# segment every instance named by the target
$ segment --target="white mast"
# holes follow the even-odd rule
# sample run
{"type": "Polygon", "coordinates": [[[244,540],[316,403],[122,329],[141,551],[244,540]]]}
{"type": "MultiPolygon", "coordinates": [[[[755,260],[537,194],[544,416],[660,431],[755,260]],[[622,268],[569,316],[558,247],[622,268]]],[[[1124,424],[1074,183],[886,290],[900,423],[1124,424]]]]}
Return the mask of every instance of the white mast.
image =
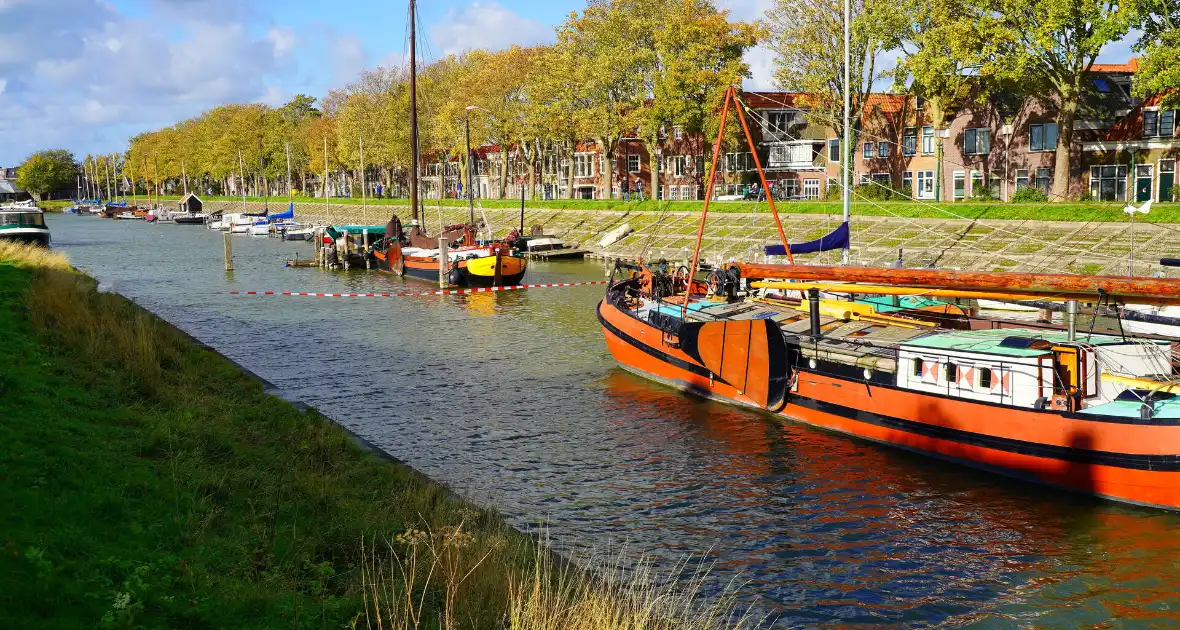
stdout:
{"type": "Polygon", "coordinates": [[[363,137],[359,139],[360,163],[362,186],[362,197],[363,219],[365,225],[368,225],[367,212],[367,198],[366,181],[364,155],[363,137]]]}
{"type": "Polygon", "coordinates": [[[247,206],[244,173],[244,162],[240,148],[238,151],[240,170],[240,175],[243,209],[243,213],[247,213],[247,206]]]}

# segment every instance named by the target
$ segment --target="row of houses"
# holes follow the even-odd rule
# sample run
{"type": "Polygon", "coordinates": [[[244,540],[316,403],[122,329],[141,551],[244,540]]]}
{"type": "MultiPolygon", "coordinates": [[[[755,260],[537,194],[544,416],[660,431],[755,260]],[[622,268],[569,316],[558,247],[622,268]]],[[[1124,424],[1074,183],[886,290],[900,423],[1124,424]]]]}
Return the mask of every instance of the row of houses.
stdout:
{"type": "MultiPolygon", "coordinates": [[[[982,198],[1010,201],[1021,188],[1038,188],[1052,199],[1059,134],[1055,105],[1048,99],[996,94],[968,98],[936,129],[926,103],[916,97],[898,94],[872,94],[867,99],[857,125],[857,144],[852,153],[855,185],[890,188],[905,198],[933,201],[956,201],[982,198]]],[[[706,156],[711,148],[705,138],[673,127],[652,146],[640,138],[624,137],[617,143],[608,173],[606,152],[594,142],[580,142],[572,152],[551,144],[532,152],[532,177],[519,151],[509,151],[507,177],[501,175],[501,146],[487,146],[477,149],[476,196],[608,199],[637,194],[668,200],[700,200],[706,193],[706,156]],[[653,150],[658,177],[652,177],[653,150]]],[[[1175,110],[1160,109],[1157,98],[1138,99],[1131,96],[1131,83],[1138,66],[1134,58],[1128,64],[1094,64],[1075,127],[1067,197],[1120,201],[1172,201],[1175,197],[1176,160],[1180,149],[1175,110]]],[[[807,95],[787,92],[745,92],[757,153],[778,198],[815,199],[838,195],[842,143],[832,125],[808,106],[807,95]]],[[[758,180],[750,151],[725,153],[712,194],[714,198],[747,193],[758,180]]],[[[427,197],[460,196],[459,157],[446,162],[424,164],[422,175],[427,197]]]]}

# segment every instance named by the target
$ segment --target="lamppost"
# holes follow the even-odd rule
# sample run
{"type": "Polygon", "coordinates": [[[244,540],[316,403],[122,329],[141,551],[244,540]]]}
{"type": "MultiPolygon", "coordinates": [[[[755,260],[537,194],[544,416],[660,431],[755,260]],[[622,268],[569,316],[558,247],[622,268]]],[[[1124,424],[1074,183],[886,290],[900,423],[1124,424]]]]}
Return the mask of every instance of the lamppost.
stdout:
{"type": "MultiPolygon", "coordinates": [[[[465,108],[466,161],[467,183],[467,196],[469,203],[469,222],[474,225],[474,203],[473,192],[474,176],[472,166],[472,154],[470,132],[469,114],[473,110],[480,110],[490,115],[491,112],[481,107],[474,105],[470,105],[465,108]]],[[[508,150],[505,146],[502,150],[508,150]]]]}

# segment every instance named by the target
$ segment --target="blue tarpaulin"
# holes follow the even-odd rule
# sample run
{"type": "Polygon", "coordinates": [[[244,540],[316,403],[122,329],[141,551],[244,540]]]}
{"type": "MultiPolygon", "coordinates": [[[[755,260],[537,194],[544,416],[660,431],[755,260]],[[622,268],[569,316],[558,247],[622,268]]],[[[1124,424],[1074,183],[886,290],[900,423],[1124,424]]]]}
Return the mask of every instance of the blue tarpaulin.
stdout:
{"type": "Polygon", "coordinates": [[[269,218],[272,220],[294,219],[294,207],[293,202],[291,202],[287,211],[279,214],[271,215],[269,218]]]}
{"type": "MultiPolygon", "coordinates": [[[[812,241],[790,245],[791,254],[802,254],[848,248],[850,241],[850,232],[849,223],[845,222],[828,234],[812,241]]],[[[765,246],[765,254],[770,255],[786,255],[786,248],[782,245],[765,246]]]]}

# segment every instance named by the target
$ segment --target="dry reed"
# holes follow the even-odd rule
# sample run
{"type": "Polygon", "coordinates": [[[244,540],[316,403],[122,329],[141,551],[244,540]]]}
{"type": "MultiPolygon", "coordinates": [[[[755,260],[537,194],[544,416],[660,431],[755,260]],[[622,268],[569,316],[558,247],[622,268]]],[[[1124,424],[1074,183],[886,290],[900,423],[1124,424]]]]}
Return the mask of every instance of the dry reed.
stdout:
{"type": "Polygon", "coordinates": [[[19,267],[49,269],[53,269],[61,271],[67,271],[71,269],[68,259],[63,255],[44,247],[18,243],[10,241],[0,240],[0,264],[11,264],[19,267]]]}
{"type": "MultiPolygon", "coordinates": [[[[703,589],[709,575],[707,570],[688,571],[688,563],[681,563],[661,579],[648,559],[628,560],[624,554],[596,556],[580,568],[554,554],[545,535],[537,540],[529,565],[509,576],[504,597],[508,604],[500,627],[510,630],[755,630],[767,621],[739,608],[737,583],[730,581],[719,594],[705,597],[703,589]]],[[[441,602],[443,610],[438,627],[442,630],[458,630],[466,626],[451,614],[454,598],[463,596],[463,581],[488,560],[494,550],[486,549],[460,526],[437,531],[411,529],[388,540],[362,542],[365,625],[380,630],[418,630],[425,628],[423,610],[441,602]]]]}

